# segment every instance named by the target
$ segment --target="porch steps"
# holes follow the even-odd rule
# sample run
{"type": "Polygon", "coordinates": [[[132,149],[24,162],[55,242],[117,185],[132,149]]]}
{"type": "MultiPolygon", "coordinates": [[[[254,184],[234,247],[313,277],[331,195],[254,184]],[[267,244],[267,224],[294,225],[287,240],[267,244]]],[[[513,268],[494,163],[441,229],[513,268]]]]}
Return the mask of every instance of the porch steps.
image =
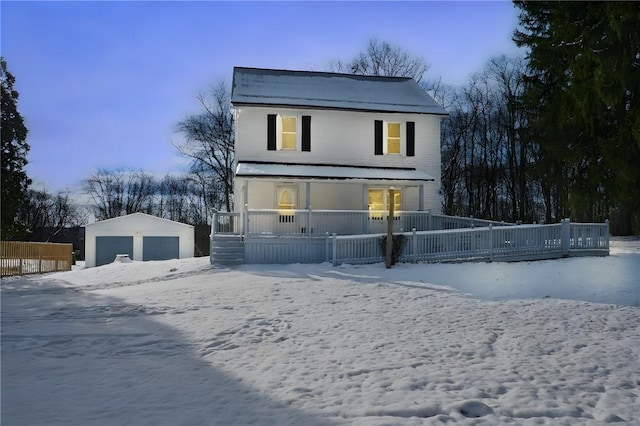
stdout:
{"type": "Polygon", "coordinates": [[[245,263],[244,254],[244,243],[242,236],[234,235],[223,235],[217,234],[211,243],[210,252],[211,265],[235,266],[240,265],[245,263]]]}

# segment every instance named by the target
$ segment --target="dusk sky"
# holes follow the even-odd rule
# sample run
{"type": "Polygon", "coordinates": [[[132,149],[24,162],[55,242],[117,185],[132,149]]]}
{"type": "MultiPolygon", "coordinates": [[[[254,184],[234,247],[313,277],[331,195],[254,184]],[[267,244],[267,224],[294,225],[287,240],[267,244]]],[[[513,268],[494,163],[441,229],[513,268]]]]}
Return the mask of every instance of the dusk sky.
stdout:
{"type": "Polygon", "coordinates": [[[305,70],[326,70],[330,60],[349,60],[365,49],[370,39],[376,38],[407,50],[431,65],[427,78],[440,78],[448,84],[464,84],[470,74],[480,71],[492,56],[519,53],[511,39],[517,24],[518,11],[510,1],[478,2],[78,2],[2,2],[0,6],[1,20],[1,53],[16,78],[16,88],[20,94],[18,108],[29,130],[28,141],[31,147],[27,172],[37,185],[44,185],[52,192],[65,189],[78,190],[82,180],[100,168],[127,168],[147,171],[158,176],[186,170],[173,144],[182,138],[175,131],[176,123],[190,114],[200,112],[196,96],[221,80],[231,84],[233,66],[305,70]]]}

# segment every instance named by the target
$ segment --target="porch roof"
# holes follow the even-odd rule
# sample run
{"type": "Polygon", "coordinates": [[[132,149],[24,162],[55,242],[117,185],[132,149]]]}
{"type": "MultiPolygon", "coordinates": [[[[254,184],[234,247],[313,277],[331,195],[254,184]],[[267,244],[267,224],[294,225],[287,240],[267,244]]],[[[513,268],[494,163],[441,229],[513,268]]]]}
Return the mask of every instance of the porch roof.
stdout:
{"type": "Polygon", "coordinates": [[[236,171],[236,177],[269,178],[291,179],[295,178],[304,179],[331,180],[374,180],[397,181],[435,181],[433,177],[414,168],[402,168],[355,166],[328,165],[318,164],[296,164],[252,162],[239,162],[236,171]]]}

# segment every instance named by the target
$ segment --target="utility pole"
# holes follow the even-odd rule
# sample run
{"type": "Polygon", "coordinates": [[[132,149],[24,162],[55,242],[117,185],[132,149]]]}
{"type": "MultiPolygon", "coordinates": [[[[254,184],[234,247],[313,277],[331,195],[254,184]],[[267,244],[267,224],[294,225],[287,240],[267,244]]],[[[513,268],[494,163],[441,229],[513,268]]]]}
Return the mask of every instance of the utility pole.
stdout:
{"type": "Polygon", "coordinates": [[[389,211],[387,219],[387,231],[386,248],[385,265],[387,269],[391,267],[392,259],[393,237],[393,228],[394,206],[394,189],[392,186],[389,190],[389,197],[388,199],[389,211]]]}

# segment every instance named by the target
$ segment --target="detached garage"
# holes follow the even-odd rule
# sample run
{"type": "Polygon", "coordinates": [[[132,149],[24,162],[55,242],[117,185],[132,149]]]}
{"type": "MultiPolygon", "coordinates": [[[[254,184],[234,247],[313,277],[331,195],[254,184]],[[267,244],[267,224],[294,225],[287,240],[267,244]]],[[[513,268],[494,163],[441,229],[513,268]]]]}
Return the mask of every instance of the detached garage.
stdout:
{"type": "Polygon", "coordinates": [[[132,260],[147,261],[194,257],[194,230],[192,226],[142,213],[135,213],[128,215],[110,219],[90,224],[85,226],[85,267],[101,266],[112,262],[118,254],[128,254],[132,260]]]}

